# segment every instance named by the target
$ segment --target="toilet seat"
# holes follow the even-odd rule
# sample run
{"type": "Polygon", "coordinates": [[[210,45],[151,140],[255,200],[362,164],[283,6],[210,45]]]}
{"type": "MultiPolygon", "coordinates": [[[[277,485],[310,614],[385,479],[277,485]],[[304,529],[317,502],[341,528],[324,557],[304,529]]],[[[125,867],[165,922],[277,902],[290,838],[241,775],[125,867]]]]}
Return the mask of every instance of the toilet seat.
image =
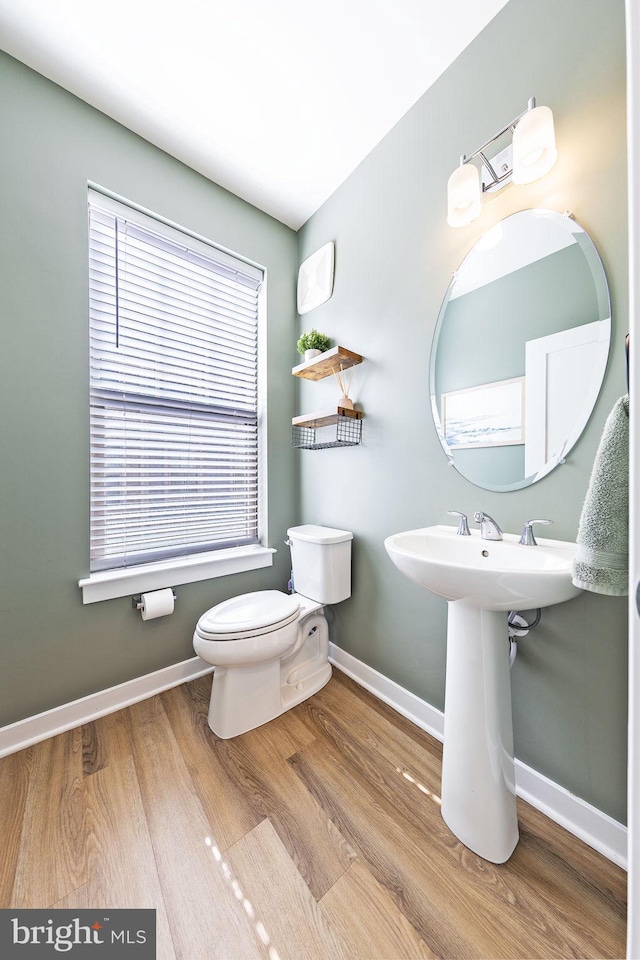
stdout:
{"type": "Polygon", "coordinates": [[[296,595],[288,595],[276,590],[265,590],[234,597],[211,608],[200,617],[196,627],[196,634],[204,640],[219,641],[250,638],[278,630],[297,619],[300,611],[300,601],[296,595]]]}

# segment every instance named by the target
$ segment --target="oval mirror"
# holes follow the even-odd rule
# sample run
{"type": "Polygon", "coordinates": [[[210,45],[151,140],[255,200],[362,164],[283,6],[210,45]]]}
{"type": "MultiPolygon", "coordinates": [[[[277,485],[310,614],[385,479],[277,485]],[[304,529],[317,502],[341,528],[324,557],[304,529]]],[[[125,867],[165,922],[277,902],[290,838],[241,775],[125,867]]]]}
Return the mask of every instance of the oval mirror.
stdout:
{"type": "Polygon", "coordinates": [[[489,490],[507,491],[525,487],[542,478],[564,459],[580,436],[593,409],[604,377],[609,348],[611,327],[609,291],[602,263],[589,236],[569,215],[547,210],[523,210],[501,221],[475,244],[453,277],[442,304],[434,335],[430,367],[431,406],[440,441],[451,464],[472,483],[489,490]]]}

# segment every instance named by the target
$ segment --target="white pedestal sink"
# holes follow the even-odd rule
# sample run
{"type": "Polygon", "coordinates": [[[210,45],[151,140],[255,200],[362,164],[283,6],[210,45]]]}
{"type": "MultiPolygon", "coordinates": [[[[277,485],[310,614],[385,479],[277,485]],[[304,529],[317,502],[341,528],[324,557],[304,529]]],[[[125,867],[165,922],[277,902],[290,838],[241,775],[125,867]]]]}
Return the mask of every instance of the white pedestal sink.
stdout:
{"type": "Polygon", "coordinates": [[[581,593],[571,582],[571,563],[577,546],[572,543],[540,538],[537,546],[520,545],[516,536],[505,534],[502,541],[486,541],[475,531],[468,537],[458,536],[456,527],[436,526],[395,534],[385,540],[385,547],[396,567],[411,579],[449,601],[448,616],[442,789],[442,817],[452,831],[466,846],[485,859],[498,864],[507,861],[518,841],[507,623],[506,613],[511,610],[527,610],[563,602],[581,593]]]}

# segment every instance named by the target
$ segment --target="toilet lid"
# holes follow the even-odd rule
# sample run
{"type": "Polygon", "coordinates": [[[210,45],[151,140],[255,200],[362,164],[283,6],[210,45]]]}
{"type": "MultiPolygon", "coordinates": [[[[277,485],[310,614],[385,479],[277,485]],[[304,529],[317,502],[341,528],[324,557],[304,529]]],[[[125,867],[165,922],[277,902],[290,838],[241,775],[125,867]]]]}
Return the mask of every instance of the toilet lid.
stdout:
{"type": "Polygon", "coordinates": [[[220,603],[204,613],[198,622],[197,629],[201,635],[211,636],[261,630],[296,616],[300,606],[298,596],[288,595],[276,590],[268,590],[241,595],[220,603]]]}

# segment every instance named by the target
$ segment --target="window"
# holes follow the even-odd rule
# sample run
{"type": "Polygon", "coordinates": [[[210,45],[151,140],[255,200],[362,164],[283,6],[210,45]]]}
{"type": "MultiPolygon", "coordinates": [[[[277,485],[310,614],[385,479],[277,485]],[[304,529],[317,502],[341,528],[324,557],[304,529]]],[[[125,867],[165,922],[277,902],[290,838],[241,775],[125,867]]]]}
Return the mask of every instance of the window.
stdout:
{"type": "Polygon", "coordinates": [[[262,270],[96,192],[89,191],[90,250],[91,572],[113,570],[221,549],[258,543],[258,312],[262,270]]]}

